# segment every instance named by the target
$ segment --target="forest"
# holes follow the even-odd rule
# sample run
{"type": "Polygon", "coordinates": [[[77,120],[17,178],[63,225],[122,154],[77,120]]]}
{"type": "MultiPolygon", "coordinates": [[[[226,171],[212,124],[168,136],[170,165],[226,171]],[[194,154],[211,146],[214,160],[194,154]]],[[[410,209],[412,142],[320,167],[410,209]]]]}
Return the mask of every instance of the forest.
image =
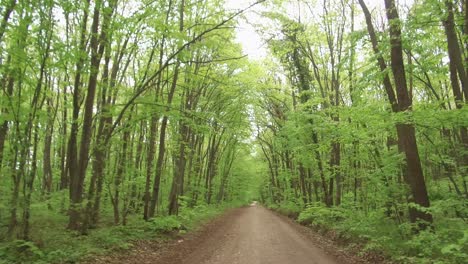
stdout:
{"type": "Polygon", "coordinates": [[[468,0],[277,0],[239,1],[241,8],[230,8],[226,0],[0,0],[0,263],[76,263],[88,256],[132,248],[135,240],[166,239],[166,231],[184,233],[231,208],[241,207],[254,201],[338,240],[362,254],[382,256],[393,263],[466,263],[468,253],[468,0]],[[238,37],[238,28],[250,26],[261,39],[267,56],[250,58],[238,37]]]}

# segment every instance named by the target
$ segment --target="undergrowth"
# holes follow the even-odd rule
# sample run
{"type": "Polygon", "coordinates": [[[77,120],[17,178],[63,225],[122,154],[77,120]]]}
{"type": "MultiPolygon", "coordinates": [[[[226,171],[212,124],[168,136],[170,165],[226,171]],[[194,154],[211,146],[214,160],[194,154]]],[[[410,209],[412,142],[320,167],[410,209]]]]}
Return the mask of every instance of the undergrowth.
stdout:
{"type": "MultiPolygon", "coordinates": [[[[160,215],[145,222],[140,214],[129,216],[127,225],[113,225],[111,208],[107,208],[101,216],[100,226],[89,231],[89,235],[81,235],[65,228],[68,220],[66,214],[49,208],[60,208],[59,202],[55,204],[37,203],[32,208],[35,219],[32,230],[31,241],[19,240],[0,242],[0,264],[13,263],[75,263],[90,255],[104,254],[114,250],[124,250],[132,247],[135,241],[148,240],[164,240],[171,239],[174,235],[178,235],[197,228],[201,223],[222,213],[228,208],[237,205],[221,205],[215,206],[203,204],[191,208],[187,207],[182,207],[178,216],[160,215]]],[[[2,233],[6,225],[2,225],[2,233]]]]}
{"type": "MultiPolygon", "coordinates": [[[[434,202],[430,210],[434,217],[433,230],[422,231],[416,234],[414,226],[405,220],[400,222],[387,215],[384,208],[376,208],[372,210],[363,210],[355,207],[351,204],[343,204],[339,207],[327,207],[319,203],[309,204],[303,209],[296,204],[290,203],[268,206],[272,209],[295,219],[300,223],[311,227],[315,230],[328,235],[333,235],[334,239],[346,245],[350,248],[360,248],[360,254],[377,254],[385,256],[395,263],[428,264],[464,264],[468,258],[468,224],[461,218],[447,214],[447,199],[440,203],[434,202]]],[[[460,202],[452,201],[454,206],[460,206],[460,202]]]]}

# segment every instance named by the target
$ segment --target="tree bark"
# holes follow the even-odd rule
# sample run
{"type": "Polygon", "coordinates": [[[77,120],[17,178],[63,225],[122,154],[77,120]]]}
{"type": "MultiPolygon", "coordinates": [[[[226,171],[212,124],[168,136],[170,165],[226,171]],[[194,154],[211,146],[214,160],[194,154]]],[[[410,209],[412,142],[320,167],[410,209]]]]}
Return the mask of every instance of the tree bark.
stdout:
{"type": "MultiPolygon", "coordinates": [[[[423,207],[428,208],[430,204],[420,159],[416,140],[415,129],[413,125],[408,123],[397,123],[397,129],[398,139],[405,153],[406,165],[407,172],[405,175],[405,181],[410,187],[412,196],[410,200],[423,207]]],[[[391,59],[391,66],[395,81],[395,85],[397,93],[399,111],[410,113],[412,105],[411,97],[408,92],[403,57],[400,23],[394,0],[385,0],[386,12],[390,27],[391,59]]],[[[410,206],[409,212],[411,222],[418,224],[419,229],[426,229],[432,222],[432,215],[426,211],[410,206]],[[421,224],[420,220],[424,220],[421,224]]]]}
{"type": "MultiPolygon", "coordinates": [[[[390,27],[391,59],[391,66],[395,82],[396,92],[396,97],[388,74],[385,74],[383,82],[393,112],[405,112],[410,114],[412,103],[411,97],[408,91],[404,66],[401,36],[400,22],[394,0],[385,0],[386,12],[390,27]]],[[[403,172],[405,181],[410,188],[411,194],[410,201],[415,202],[418,206],[427,207],[430,205],[418,151],[414,126],[406,123],[396,123],[398,139],[398,145],[399,151],[404,153],[406,163],[403,172]]],[[[378,47],[376,34],[373,26],[370,13],[363,0],[358,0],[364,13],[369,34],[374,52],[377,56],[377,60],[380,70],[385,73],[387,67],[378,47]]],[[[432,215],[410,205],[409,211],[411,223],[418,222],[418,229],[426,229],[432,222],[432,215]],[[419,223],[419,219],[425,221],[425,223],[419,223]]]]}
{"type": "MultiPolygon", "coordinates": [[[[80,213],[77,202],[81,199],[80,194],[77,194],[77,188],[79,184],[78,173],[78,136],[79,126],[78,122],[80,110],[80,98],[81,94],[80,92],[82,84],[81,79],[85,57],[81,54],[76,64],[76,72],[74,82],[73,95],[73,99],[72,122],[68,144],[67,159],[67,168],[68,172],[70,204],[69,213],[69,219],[68,228],[71,229],[78,230],[80,218],[79,212],[80,213]]],[[[86,33],[90,1],[87,0],[83,13],[83,18],[81,25],[79,51],[85,53],[86,51],[86,33]]]]}

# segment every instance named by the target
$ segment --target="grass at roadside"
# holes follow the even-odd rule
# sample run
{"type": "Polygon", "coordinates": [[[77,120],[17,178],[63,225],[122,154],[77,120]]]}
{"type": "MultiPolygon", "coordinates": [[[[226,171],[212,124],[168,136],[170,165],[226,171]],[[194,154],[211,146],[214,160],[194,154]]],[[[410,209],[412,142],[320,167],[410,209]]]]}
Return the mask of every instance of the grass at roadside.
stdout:
{"type": "MultiPolygon", "coordinates": [[[[160,215],[148,221],[143,221],[141,214],[129,216],[127,225],[113,225],[111,208],[107,208],[101,218],[101,222],[98,228],[90,230],[88,235],[82,235],[66,229],[68,218],[61,210],[50,210],[50,204],[38,203],[32,207],[32,212],[35,216],[31,236],[31,241],[17,240],[6,242],[0,242],[0,264],[13,263],[75,263],[88,256],[103,254],[113,251],[131,248],[135,241],[148,240],[164,240],[171,239],[174,233],[179,234],[195,229],[203,222],[220,214],[234,205],[220,205],[216,206],[200,205],[190,208],[182,208],[178,216],[160,215]]],[[[60,208],[59,201],[51,208],[60,208]]],[[[7,231],[3,222],[1,232],[7,231]]]]}

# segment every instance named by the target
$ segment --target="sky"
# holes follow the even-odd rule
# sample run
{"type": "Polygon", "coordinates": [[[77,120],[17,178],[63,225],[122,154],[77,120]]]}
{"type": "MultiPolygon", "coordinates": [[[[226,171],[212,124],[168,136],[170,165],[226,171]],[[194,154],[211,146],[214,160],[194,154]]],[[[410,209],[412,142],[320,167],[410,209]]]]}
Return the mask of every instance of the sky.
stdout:
{"type": "MultiPolygon", "coordinates": [[[[261,22],[262,18],[255,12],[262,12],[262,6],[258,5],[249,10],[245,15],[245,19],[240,19],[238,27],[236,30],[236,41],[242,44],[243,51],[250,59],[255,60],[259,60],[266,57],[267,53],[267,49],[266,45],[262,40],[259,34],[256,33],[254,27],[249,23],[256,23],[261,22]]],[[[226,0],[226,9],[230,10],[234,10],[246,8],[250,5],[256,1],[248,0],[226,0]]]]}
{"type": "MultiPolygon", "coordinates": [[[[251,60],[260,60],[266,57],[268,53],[266,44],[255,30],[251,23],[256,24],[262,24],[267,20],[258,15],[258,13],[266,10],[262,5],[257,5],[246,12],[245,19],[240,19],[238,27],[236,30],[236,41],[242,45],[243,51],[251,60]]],[[[231,10],[235,10],[244,9],[256,1],[257,0],[226,0],[226,9],[231,10]]],[[[382,11],[384,8],[384,0],[364,0],[370,10],[378,10],[382,11]]],[[[286,11],[292,15],[297,14],[297,6],[291,4],[286,11]]],[[[414,0],[401,0],[397,1],[399,5],[405,5],[410,6],[413,4],[414,0]]],[[[362,19],[361,26],[364,26],[364,20],[362,19]]],[[[359,18],[357,18],[357,24],[359,24],[359,18]]]]}

